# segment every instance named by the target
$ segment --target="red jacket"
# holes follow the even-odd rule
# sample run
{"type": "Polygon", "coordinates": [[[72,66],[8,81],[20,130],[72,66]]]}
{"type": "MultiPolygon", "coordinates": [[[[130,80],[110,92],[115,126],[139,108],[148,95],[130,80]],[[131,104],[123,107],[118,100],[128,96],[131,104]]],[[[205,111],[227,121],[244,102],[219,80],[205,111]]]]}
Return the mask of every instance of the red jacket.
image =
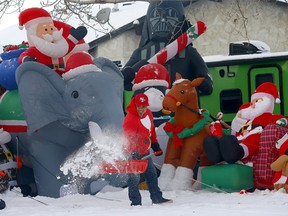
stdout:
{"type": "Polygon", "coordinates": [[[124,147],[128,153],[132,153],[133,151],[137,151],[142,155],[148,153],[151,146],[151,143],[158,142],[157,140],[155,128],[153,121],[153,117],[152,112],[148,109],[141,119],[137,112],[136,107],[134,103],[134,99],[133,97],[130,103],[127,107],[127,112],[128,112],[124,120],[123,125],[123,132],[128,141],[128,145],[124,147]]]}

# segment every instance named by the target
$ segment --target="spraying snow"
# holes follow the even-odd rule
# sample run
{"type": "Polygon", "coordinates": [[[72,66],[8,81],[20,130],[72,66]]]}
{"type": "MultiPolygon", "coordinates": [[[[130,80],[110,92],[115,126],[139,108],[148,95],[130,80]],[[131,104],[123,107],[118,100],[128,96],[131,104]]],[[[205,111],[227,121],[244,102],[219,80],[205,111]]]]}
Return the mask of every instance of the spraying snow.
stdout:
{"type": "Polygon", "coordinates": [[[89,122],[89,128],[92,139],[88,142],[81,148],[69,157],[60,168],[60,169],[66,176],[70,171],[73,177],[79,177],[88,178],[95,177],[99,172],[101,168],[101,163],[105,162],[113,164],[117,160],[125,160],[127,159],[123,151],[126,143],[126,139],[120,134],[112,130],[106,129],[102,131],[98,124],[94,122],[89,122]]]}

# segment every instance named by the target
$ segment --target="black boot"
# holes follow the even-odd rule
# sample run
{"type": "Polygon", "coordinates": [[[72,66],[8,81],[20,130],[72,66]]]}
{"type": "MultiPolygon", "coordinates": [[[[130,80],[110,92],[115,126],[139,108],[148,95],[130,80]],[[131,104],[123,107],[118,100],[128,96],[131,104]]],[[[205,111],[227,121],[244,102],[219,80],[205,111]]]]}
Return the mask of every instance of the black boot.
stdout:
{"type": "Polygon", "coordinates": [[[242,146],[240,146],[236,137],[232,135],[226,135],[220,138],[220,143],[219,148],[220,146],[220,151],[225,162],[230,163],[230,164],[234,163],[243,158],[244,154],[244,150],[243,150],[242,146]]]}
{"type": "Polygon", "coordinates": [[[220,151],[219,146],[219,138],[216,136],[208,136],[204,139],[203,143],[203,147],[205,154],[206,152],[207,157],[211,162],[218,163],[224,160],[223,159],[223,158],[220,151]]]}
{"type": "Polygon", "coordinates": [[[6,206],[6,202],[5,204],[4,200],[0,199],[0,210],[4,209],[6,206]]]}

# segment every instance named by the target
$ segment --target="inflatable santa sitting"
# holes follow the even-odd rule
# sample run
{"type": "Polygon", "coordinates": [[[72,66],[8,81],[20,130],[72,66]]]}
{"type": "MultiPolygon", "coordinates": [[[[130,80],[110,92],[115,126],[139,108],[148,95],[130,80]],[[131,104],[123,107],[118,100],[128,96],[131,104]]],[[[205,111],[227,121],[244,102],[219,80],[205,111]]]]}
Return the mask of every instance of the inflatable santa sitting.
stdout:
{"type": "Polygon", "coordinates": [[[217,163],[221,162],[234,163],[240,160],[243,160],[258,153],[260,146],[261,133],[266,126],[271,124],[275,124],[280,126],[287,127],[287,120],[284,116],[273,114],[274,107],[274,103],[280,103],[279,94],[276,85],[270,82],[266,82],[257,87],[251,97],[251,102],[241,107],[241,108],[232,122],[232,129],[236,130],[235,135],[224,135],[220,137],[216,136],[209,136],[204,140],[203,147],[208,157],[212,162],[217,163]]]}
{"type": "MultiPolygon", "coordinates": [[[[28,8],[20,13],[19,18],[19,28],[23,29],[24,26],[27,31],[27,38],[30,48],[29,48],[21,54],[18,60],[20,64],[26,61],[35,61],[44,64],[53,69],[60,75],[65,71],[65,64],[64,57],[72,51],[81,40],[86,36],[87,30],[85,26],[80,26],[76,29],[70,26],[60,22],[54,22],[52,18],[49,13],[45,10],[41,8],[28,8]],[[67,34],[67,27],[69,30],[69,34],[67,34]]],[[[77,51],[86,51],[90,48],[88,44],[83,43],[81,49],[77,49],[77,51]]]]}

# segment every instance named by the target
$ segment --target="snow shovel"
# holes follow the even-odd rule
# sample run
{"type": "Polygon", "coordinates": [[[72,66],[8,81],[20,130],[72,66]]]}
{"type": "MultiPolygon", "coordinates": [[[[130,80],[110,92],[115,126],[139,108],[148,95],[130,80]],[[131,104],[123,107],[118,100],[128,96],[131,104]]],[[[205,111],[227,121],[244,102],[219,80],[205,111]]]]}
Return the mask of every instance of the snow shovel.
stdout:
{"type": "Polygon", "coordinates": [[[155,154],[153,153],[150,154],[140,159],[142,160],[125,160],[127,161],[119,160],[115,161],[115,163],[110,163],[104,162],[103,161],[101,170],[98,172],[101,174],[106,174],[125,173],[133,173],[138,174],[142,173],[146,171],[148,164],[148,160],[146,160],[155,154]]]}

